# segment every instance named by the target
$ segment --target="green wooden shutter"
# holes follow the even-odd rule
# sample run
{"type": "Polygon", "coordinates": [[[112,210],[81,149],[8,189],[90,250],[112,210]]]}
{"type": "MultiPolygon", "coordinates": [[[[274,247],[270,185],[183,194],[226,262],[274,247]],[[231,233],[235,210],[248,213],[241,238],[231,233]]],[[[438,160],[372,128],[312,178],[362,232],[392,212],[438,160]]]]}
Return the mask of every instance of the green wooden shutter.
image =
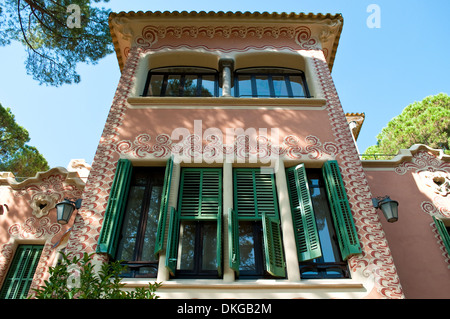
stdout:
{"type": "Polygon", "coordinates": [[[28,293],[43,249],[43,245],[20,245],[17,249],[0,292],[0,299],[23,299],[27,298],[28,293]]]}
{"type": "Polygon", "coordinates": [[[446,248],[448,254],[450,255],[450,235],[443,221],[439,219],[438,219],[433,216],[433,219],[436,225],[438,231],[443,241],[444,245],[446,248]]]}
{"type": "Polygon", "coordinates": [[[286,169],[286,173],[291,210],[296,240],[298,260],[301,261],[308,261],[322,256],[319,236],[316,224],[313,206],[311,198],[304,164],[299,165],[286,169]]]}
{"type": "Polygon", "coordinates": [[[216,258],[218,274],[221,277],[223,272],[222,267],[222,219],[222,215],[220,212],[217,216],[217,247],[216,258]]]}
{"type": "Polygon", "coordinates": [[[178,209],[180,215],[184,218],[192,217],[194,219],[216,219],[218,214],[221,214],[222,202],[222,170],[219,168],[183,168],[181,176],[178,209]]]}
{"type": "Polygon", "coordinates": [[[266,267],[267,272],[274,276],[279,277],[286,277],[285,262],[283,252],[280,226],[280,222],[278,218],[268,216],[263,212],[262,222],[263,220],[264,247],[265,251],[266,267]]]}
{"type": "Polygon", "coordinates": [[[129,189],[132,172],[132,166],[130,161],[126,159],[119,159],[117,166],[104,217],[100,236],[98,241],[97,252],[100,253],[108,253],[113,259],[115,256],[118,243],[118,239],[121,229],[122,222],[129,189]]]}
{"type": "Polygon", "coordinates": [[[275,184],[275,178],[273,172],[269,172],[263,171],[259,168],[237,168],[233,170],[234,178],[234,198],[235,208],[240,219],[245,218],[248,220],[257,219],[261,219],[263,211],[267,216],[279,216],[277,198],[275,184]]]}
{"type": "Polygon", "coordinates": [[[166,253],[166,267],[169,271],[172,276],[175,275],[177,264],[177,260],[178,246],[179,236],[180,222],[179,215],[174,207],[170,207],[170,217],[168,235],[168,239],[166,253]]]}
{"type": "Polygon", "coordinates": [[[165,174],[163,187],[162,194],[160,209],[158,221],[157,230],[156,240],[154,253],[156,257],[162,250],[164,245],[165,232],[168,207],[170,190],[172,177],[173,167],[173,157],[170,157],[166,164],[165,174]]]}
{"type": "Polygon", "coordinates": [[[343,260],[347,260],[352,255],[361,253],[361,249],[353,219],[344,184],[342,179],[337,161],[334,160],[325,162],[322,170],[329,200],[332,214],[336,230],[340,248],[343,260]]]}
{"type": "Polygon", "coordinates": [[[240,257],[239,244],[239,228],[237,212],[234,209],[230,208],[228,212],[228,242],[229,262],[230,268],[236,272],[236,274],[239,274],[240,257]]]}

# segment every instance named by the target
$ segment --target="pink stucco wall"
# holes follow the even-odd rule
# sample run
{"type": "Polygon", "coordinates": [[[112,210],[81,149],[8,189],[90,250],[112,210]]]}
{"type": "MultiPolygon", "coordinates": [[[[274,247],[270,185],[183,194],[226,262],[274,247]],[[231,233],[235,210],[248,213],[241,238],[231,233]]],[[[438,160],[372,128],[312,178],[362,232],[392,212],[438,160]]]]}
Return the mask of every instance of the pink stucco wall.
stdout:
{"type": "Polygon", "coordinates": [[[449,172],[450,164],[440,161],[431,153],[423,152],[417,154],[410,160],[403,162],[394,169],[378,170],[365,170],[372,194],[376,197],[388,195],[394,200],[399,201],[399,220],[394,223],[388,223],[379,209],[380,217],[406,298],[450,298],[450,262],[449,257],[437,232],[432,217],[445,218],[450,217],[450,199],[434,192],[424,183],[423,174],[436,171],[449,172]]]}

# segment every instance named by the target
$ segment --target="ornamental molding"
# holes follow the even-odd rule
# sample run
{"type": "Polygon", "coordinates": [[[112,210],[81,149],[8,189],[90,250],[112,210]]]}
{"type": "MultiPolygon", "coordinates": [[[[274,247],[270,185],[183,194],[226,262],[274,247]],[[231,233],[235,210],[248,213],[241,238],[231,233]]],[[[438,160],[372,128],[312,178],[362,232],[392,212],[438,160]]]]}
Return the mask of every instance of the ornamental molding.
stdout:
{"type": "Polygon", "coordinates": [[[0,178],[0,185],[5,185],[9,187],[14,197],[20,197],[24,196],[28,199],[28,203],[32,210],[32,213],[37,219],[47,215],[51,209],[55,208],[55,204],[61,201],[66,197],[73,198],[81,198],[85,183],[79,177],[78,173],[74,172],[68,172],[65,168],[58,167],[45,172],[36,174],[36,176],[19,183],[14,178],[12,174],[4,178],[0,178]]]}
{"type": "Polygon", "coordinates": [[[273,143],[269,137],[264,135],[248,136],[250,135],[242,135],[236,136],[233,144],[227,144],[223,143],[224,139],[222,135],[216,134],[206,135],[202,136],[198,134],[187,134],[179,141],[174,141],[169,134],[161,134],[155,137],[154,142],[149,134],[141,134],[136,137],[134,141],[124,140],[118,142],[116,149],[119,154],[129,156],[133,158],[145,158],[149,157],[160,158],[167,158],[173,155],[181,161],[186,160],[196,162],[203,159],[206,162],[223,162],[224,159],[241,160],[249,160],[262,161],[272,159],[275,157],[282,157],[292,160],[302,160],[334,159],[339,151],[338,145],[332,142],[326,142],[322,143],[318,137],[310,135],[302,139],[298,136],[290,135],[285,137],[280,145],[273,143]]]}
{"type": "MultiPolygon", "coordinates": [[[[243,25],[233,26],[228,25],[220,26],[178,26],[174,25],[162,26],[147,25],[142,29],[142,33],[134,41],[135,45],[139,46],[146,50],[156,46],[159,40],[168,37],[172,37],[177,39],[186,38],[194,38],[205,37],[209,39],[219,37],[227,39],[234,38],[246,39],[251,38],[261,39],[265,37],[276,39],[283,37],[294,40],[297,45],[302,49],[314,50],[315,49],[322,49],[319,39],[312,35],[311,29],[306,26],[293,27],[287,26],[241,26],[243,25]]],[[[321,38],[328,40],[331,35],[335,35],[337,31],[333,31],[328,27],[322,27],[321,38]]]]}
{"type": "Polygon", "coordinates": [[[30,217],[22,224],[18,223],[14,224],[9,227],[8,232],[12,238],[19,239],[41,239],[45,240],[50,239],[54,236],[59,233],[62,227],[59,223],[51,223],[50,218],[46,217],[40,218],[30,217]]]}
{"type": "MultiPolygon", "coordinates": [[[[398,175],[404,175],[407,171],[411,170],[417,173],[424,171],[433,172],[450,172],[450,163],[442,161],[442,154],[440,159],[435,153],[425,150],[420,150],[412,156],[409,162],[403,162],[397,166],[394,170],[398,175]]],[[[443,155],[447,158],[449,156],[443,155]]]]}
{"type": "Polygon", "coordinates": [[[421,207],[422,211],[426,213],[432,217],[441,218],[450,218],[450,200],[441,196],[436,196],[431,200],[433,201],[424,201],[421,203],[421,207]]]}

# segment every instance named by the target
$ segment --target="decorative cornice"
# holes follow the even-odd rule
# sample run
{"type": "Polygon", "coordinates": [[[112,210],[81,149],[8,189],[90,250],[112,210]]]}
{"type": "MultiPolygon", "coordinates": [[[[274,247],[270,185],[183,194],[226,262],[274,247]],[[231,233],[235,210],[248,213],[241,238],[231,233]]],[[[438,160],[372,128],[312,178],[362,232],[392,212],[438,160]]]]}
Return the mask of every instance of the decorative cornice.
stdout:
{"type": "Polygon", "coordinates": [[[14,189],[23,189],[33,184],[37,184],[50,176],[55,175],[60,175],[65,176],[65,184],[72,184],[78,188],[83,189],[86,183],[80,178],[78,173],[69,171],[62,167],[56,167],[44,172],[39,172],[33,177],[28,178],[21,182],[17,181],[14,176],[11,172],[0,172],[0,186],[5,185],[9,186],[14,189]]]}
{"type": "Polygon", "coordinates": [[[442,149],[434,149],[426,145],[422,144],[416,144],[407,149],[401,149],[395,157],[389,160],[361,160],[364,169],[379,168],[395,168],[397,172],[400,168],[397,168],[405,162],[411,162],[416,155],[422,152],[430,153],[434,158],[443,162],[444,163],[450,163],[450,156],[445,154],[442,149]]]}
{"type": "Polygon", "coordinates": [[[194,11],[190,12],[184,11],[180,12],[154,11],[127,12],[111,13],[109,17],[109,27],[121,71],[127,58],[127,52],[132,45],[142,45],[150,48],[153,39],[144,39],[149,35],[145,28],[154,28],[150,35],[164,36],[168,30],[175,36],[183,34],[187,29],[187,34],[195,37],[201,28],[207,35],[214,36],[218,32],[225,37],[235,31],[240,36],[246,35],[250,32],[258,37],[264,34],[270,34],[276,38],[280,33],[293,35],[294,30],[303,27],[309,30],[308,26],[316,25],[319,29],[314,32],[318,33],[312,38],[310,33],[306,40],[307,32],[296,32],[296,42],[304,49],[323,49],[331,71],[343,25],[343,18],[341,14],[286,13],[250,12],[216,12],[194,11]],[[181,27],[180,22],[185,22],[181,27]],[[137,29],[132,28],[137,25],[137,29]]]}

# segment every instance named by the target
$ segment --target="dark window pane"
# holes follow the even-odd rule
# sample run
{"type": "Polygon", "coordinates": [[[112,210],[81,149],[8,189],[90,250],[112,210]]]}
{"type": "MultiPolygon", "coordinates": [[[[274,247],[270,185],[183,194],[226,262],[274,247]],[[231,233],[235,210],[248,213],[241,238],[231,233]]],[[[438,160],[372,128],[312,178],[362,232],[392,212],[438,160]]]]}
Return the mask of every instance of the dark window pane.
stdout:
{"type": "Polygon", "coordinates": [[[178,268],[184,270],[193,270],[194,268],[195,262],[194,258],[196,233],[196,223],[192,222],[182,222],[180,227],[179,246],[179,264],[178,268]]]}
{"type": "Polygon", "coordinates": [[[163,83],[164,76],[162,75],[152,75],[151,78],[147,93],[148,96],[160,96],[163,83]]]}
{"type": "Polygon", "coordinates": [[[202,78],[202,85],[200,95],[204,97],[210,97],[215,96],[216,78],[214,75],[203,75],[202,78]]]}
{"type": "Polygon", "coordinates": [[[239,222],[239,241],[240,263],[240,271],[256,271],[255,248],[254,235],[253,231],[253,227],[252,223],[248,222],[239,222]]]}
{"type": "Polygon", "coordinates": [[[180,92],[181,75],[169,75],[168,77],[166,89],[165,94],[165,96],[179,96],[180,92]]]}
{"type": "Polygon", "coordinates": [[[123,224],[122,236],[120,242],[117,255],[118,259],[125,260],[133,260],[139,223],[145,188],[141,186],[133,186],[130,190],[124,219],[123,224]]]}
{"type": "Polygon", "coordinates": [[[217,225],[214,223],[204,223],[202,229],[202,238],[203,236],[202,246],[203,250],[202,255],[202,270],[217,270],[217,263],[216,259],[217,255],[217,225]]]}
{"type": "Polygon", "coordinates": [[[331,213],[329,209],[327,197],[324,188],[311,188],[310,190],[315,214],[316,224],[319,232],[319,236],[321,244],[323,262],[337,262],[341,261],[339,249],[337,244],[333,238],[334,234],[334,228],[331,213]]]}
{"type": "Polygon", "coordinates": [[[292,87],[293,96],[296,97],[302,97],[306,96],[305,90],[304,89],[303,80],[301,76],[300,75],[296,76],[292,75],[288,78],[290,78],[291,87],[292,87]]]}
{"type": "Polygon", "coordinates": [[[185,75],[184,78],[184,90],[183,88],[184,93],[183,96],[188,96],[192,97],[193,96],[197,96],[197,75],[185,75]]]}
{"type": "Polygon", "coordinates": [[[162,186],[153,186],[152,189],[150,202],[146,224],[144,240],[142,254],[142,260],[154,260],[155,258],[153,253],[155,248],[159,212],[161,201],[162,190],[162,186]]]}

